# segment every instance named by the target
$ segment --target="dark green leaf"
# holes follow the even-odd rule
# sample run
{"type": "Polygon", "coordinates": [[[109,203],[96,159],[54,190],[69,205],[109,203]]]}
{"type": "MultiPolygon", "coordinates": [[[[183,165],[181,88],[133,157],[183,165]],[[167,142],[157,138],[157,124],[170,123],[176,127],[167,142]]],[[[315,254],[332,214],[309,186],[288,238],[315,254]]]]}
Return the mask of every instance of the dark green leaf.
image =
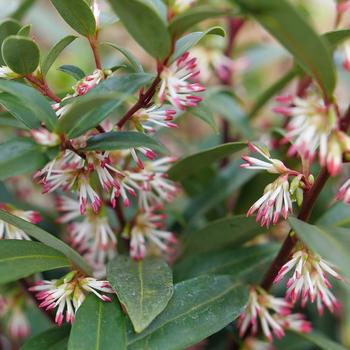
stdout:
{"type": "Polygon", "coordinates": [[[28,130],[28,128],[21,122],[14,117],[14,116],[7,112],[0,112],[0,126],[7,127],[11,127],[20,129],[24,129],[28,130]]]}
{"type": "Polygon", "coordinates": [[[50,270],[63,267],[67,267],[71,264],[68,259],[58,251],[41,243],[22,240],[0,240],[0,284],[2,284],[26,277],[34,273],[50,270]]]}
{"type": "Polygon", "coordinates": [[[184,349],[191,345],[195,344],[207,337],[215,333],[237,318],[244,308],[247,301],[247,292],[245,288],[233,281],[227,276],[200,276],[200,277],[182,282],[175,285],[174,295],[164,312],[156,318],[146,330],[140,334],[133,334],[130,332],[128,349],[133,350],[147,349],[158,350],[171,350],[184,349]]]}
{"type": "Polygon", "coordinates": [[[89,37],[94,35],[96,31],[96,22],[92,11],[88,5],[84,0],[50,0],[65,21],[72,27],[75,31],[84,36],[89,37]]]}
{"type": "Polygon", "coordinates": [[[334,90],[336,81],[335,74],[335,70],[332,58],[331,52],[325,41],[317,35],[312,28],[297,11],[287,0],[236,0],[243,10],[252,15],[263,26],[293,55],[297,62],[307,74],[311,75],[318,83],[325,96],[331,98],[334,90]]]}
{"type": "Polygon", "coordinates": [[[120,131],[121,132],[108,132],[94,136],[88,139],[87,145],[83,150],[90,151],[96,151],[117,150],[133,148],[138,147],[148,147],[152,149],[160,152],[164,152],[165,148],[155,139],[142,133],[138,132],[128,131],[124,132],[120,131]]]}
{"type": "Polygon", "coordinates": [[[350,279],[350,258],[349,254],[350,244],[350,230],[344,228],[334,227],[327,227],[311,225],[307,223],[290,216],[289,221],[292,228],[300,238],[304,241],[308,248],[320,255],[322,257],[328,260],[334,264],[340,269],[347,279],[350,279]]]}
{"type": "Polygon", "coordinates": [[[29,128],[31,129],[40,128],[40,120],[36,118],[35,114],[28,107],[21,103],[20,99],[14,95],[7,93],[0,93],[0,104],[15,117],[29,128]]]}
{"type": "Polygon", "coordinates": [[[24,344],[19,350],[66,350],[67,348],[70,329],[70,325],[64,325],[60,327],[54,327],[27,340],[24,344]]]}
{"type": "Polygon", "coordinates": [[[253,218],[239,215],[217,220],[209,223],[208,225],[203,228],[188,235],[188,236],[184,243],[184,253],[189,254],[202,253],[212,251],[230,246],[239,246],[257,236],[265,232],[265,229],[258,225],[253,218]]]}
{"type": "Polygon", "coordinates": [[[78,81],[82,79],[86,76],[85,72],[78,67],[73,65],[62,65],[57,69],[71,76],[78,81]]]}
{"type": "Polygon", "coordinates": [[[68,350],[106,350],[111,349],[126,350],[126,345],[127,343],[125,318],[119,305],[115,299],[111,303],[100,301],[95,295],[91,294],[86,299],[78,310],[74,324],[73,324],[69,340],[68,350]]]}
{"type": "Polygon", "coordinates": [[[131,52],[122,47],[110,42],[105,42],[101,44],[103,44],[107,45],[115,49],[121,53],[122,53],[124,57],[128,60],[132,68],[133,68],[135,72],[140,72],[142,73],[144,71],[142,66],[140,63],[131,52]]]}
{"type": "Polygon", "coordinates": [[[31,110],[38,120],[44,122],[46,126],[49,130],[53,130],[57,122],[57,117],[52,108],[50,104],[38,91],[31,87],[17,82],[1,79],[0,82],[0,91],[6,92],[15,96],[19,100],[22,105],[31,110]]]}
{"type": "Polygon", "coordinates": [[[50,247],[59,251],[72,261],[76,266],[89,275],[91,274],[90,268],[81,256],[74,250],[62,241],[35,225],[11,214],[5,211],[0,210],[0,219],[11,225],[15,226],[24,231],[28,235],[50,247]]]}
{"type": "Polygon", "coordinates": [[[72,35],[70,35],[65,37],[55,44],[50,50],[48,54],[42,62],[41,67],[41,72],[45,77],[49,70],[52,65],[55,61],[59,55],[68,45],[74,41],[77,37],[72,35]]]}
{"type": "Polygon", "coordinates": [[[29,37],[31,31],[32,25],[30,24],[25,26],[24,26],[18,31],[17,35],[22,36],[29,37]]]}
{"type": "Polygon", "coordinates": [[[223,28],[218,26],[214,27],[212,27],[207,30],[203,32],[194,32],[187,35],[179,39],[176,43],[174,52],[170,58],[170,62],[174,61],[178,58],[184,53],[193,47],[203,38],[207,35],[216,35],[224,37],[225,36],[225,32],[223,28]]]}
{"type": "Polygon", "coordinates": [[[178,36],[182,34],[195,25],[207,19],[212,18],[230,16],[230,10],[213,8],[207,6],[203,7],[195,7],[178,15],[170,22],[169,27],[169,31],[174,35],[178,36]]]}
{"type": "Polygon", "coordinates": [[[350,30],[348,29],[341,29],[343,30],[338,30],[324,33],[322,36],[328,43],[330,46],[330,47],[334,49],[339,45],[346,40],[348,40],[350,37],[350,30]]]}
{"type": "Polygon", "coordinates": [[[40,57],[40,52],[38,47],[36,43],[31,39],[24,36],[15,35],[11,35],[5,39],[3,43],[1,48],[2,56],[7,66],[11,68],[15,72],[22,75],[26,75],[34,72],[39,65],[40,57]]]}
{"type": "Polygon", "coordinates": [[[31,139],[27,138],[16,138],[12,140],[1,144],[0,145],[0,179],[6,179],[6,178],[18,175],[27,174],[37,170],[41,167],[45,165],[46,159],[38,145],[34,143],[31,139]]]}
{"type": "Polygon", "coordinates": [[[218,128],[214,119],[214,117],[206,101],[204,100],[197,106],[193,108],[188,108],[188,112],[200,119],[206,123],[212,128],[215,133],[219,133],[218,128]]]}
{"type": "MultiPolygon", "coordinates": [[[[1,47],[3,42],[8,36],[16,34],[20,30],[21,26],[19,22],[13,19],[6,19],[0,22],[0,49],[1,47]]],[[[1,53],[0,55],[0,64],[3,65],[4,63],[1,53]]]]}
{"type": "Polygon", "coordinates": [[[171,39],[166,24],[154,7],[142,0],[109,0],[112,7],[125,27],[134,39],[150,54],[154,57],[161,59],[166,57],[169,53],[171,48],[171,39]]]}
{"type": "Polygon", "coordinates": [[[320,217],[318,219],[316,223],[318,225],[329,226],[333,226],[350,227],[350,207],[349,205],[342,202],[337,202],[331,207],[320,217]]]}
{"type": "Polygon", "coordinates": [[[232,142],[230,143],[222,144],[218,146],[200,152],[186,157],[179,161],[169,169],[168,174],[171,179],[175,181],[180,181],[189,176],[199,171],[212,163],[230,155],[243,149],[248,145],[243,142],[232,142]]]}
{"type": "Polygon", "coordinates": [[[257,245],[257,246],[234,248],[236,249],[228,249],[212,252],[207,252],[192,256],[192,255],[176,264],[174,268],[174,277],[175,281],[180,281],[202,275],[206,274],[215,275],[221,275],[225,274],[230,275],[236,279],[241,279],[250,273],[256,271],[262,264],[271,262],[277,252],[278,246],[274,245],[257,245]]]}
{"type": "Polygon", "coordinates": [[[119,300],[125,308],[132,322],[136,332],[141,332],[151,323],[153,319],[163,311],[168,303],[173,293],[172,271],[162,258],[154,257],[150,257],[140,261],[135,261],[128,257],[124,256],[117,256],[113,261],[108,264],[107,273],[108,280],[113,288],[116,292],[119,300]]]}

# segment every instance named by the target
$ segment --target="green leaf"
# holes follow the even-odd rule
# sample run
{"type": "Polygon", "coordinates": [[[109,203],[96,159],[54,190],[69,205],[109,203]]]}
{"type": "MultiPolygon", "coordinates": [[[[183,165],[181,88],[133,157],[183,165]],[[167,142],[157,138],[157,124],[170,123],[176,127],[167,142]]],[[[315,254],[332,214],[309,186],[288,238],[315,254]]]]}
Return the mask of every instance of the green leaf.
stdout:
{"type": "Polygon", "coordinates": [[[126,325],[125,318],[119,305],[115,299],[110,303],[102,301],[92,294],[90,294],[79,309],[72,327],[68,345],[68,350],[106,350],[111,349],[126,350],[127,339],[126,334],[126,325]]]}
{"type": "Polygon", "coordinates": [[[191,345],[195,344],[207,337],[217,332],[236,319],[243,310],[247,301],[247,293],[246,288],[233,281],[227,276],[202,276],[176,284],[174,290],[174,295],[164,312],[156,318],[146,330],[140,334],[133,334],[130,332],[128,349],[133,350],[145,349],[160,350],[169,350],[184,349],[191,345]]]}
{"type": "Polygon", "coordinates": [[[175,281],[180,281],[207,274],[214,275],[231,275],[236,279],[241,279],[250,273],[256,271],[263,265],[272,261],[278,250],[278,245],[256,245],[256,246],[227,249],[214,252],[207,252],[189,257],[182,260],[174,266],[174,277],[175,281]]]}
{"type": "Polygon", "coordinates": [[[51,2],[62,17],[75,31],[82,35],[86,37],[90,37],[95,35],[96,29],[96,22],[92,11],[88,5],[84,0],[51,0],[51,2]]]}
{"type": "Polygon", "coordinates": [[[21,20],[31,8],[34,4],[35,4],[36,0],[22,0],[22,1],[16,10],[12,13],[11,17],[17,20],[21,20]]]}
{"type": "Polygon", "coordinates": [[[82,79],[86,76],[85,72],[78,67],[73,65],[63,65],[59,67],[58,70],[63,72],[71,76],[78,81],[82,79]]]}
{"type": "Polygon", "coordinates": [[[223,28],[218,26],[214,26],[216,27],[212,27],[207,30],[203,32],[194,32],[187,35],[179,39],[176,43],[174,52],[171,57],[169,61],[172,62],[176,60],[178,58],[184,53],[193,47],[202,39],[207,35],[216,35],[224,37],[225,36],[225,32],[223,28]]]}
{"type": "Polygon", "coordinates": [[[41,167],[45,165],[46,159],[38,145],[34,143],[31,139],[27,138],[15,138],[15,139],[8,141],[4,143],[0,144],[0,179],[5,179],[9,177],[25,174],[31,173],[37,170],[41,167]]]}
{"type": "Polygon", "coordinates": [[[159,59],[165,58],[169,54],[171,47],[171,39],[166,24],[154,7],[142,0],[109,0],[110,4],[129,33],[138,43],[141,46],[152,56],[159,59]]]}
{"type": "Polygon", "coordinates": [[[169,169],[168,174],[171,179],[175,181],[180,181],[189,176],[199,171],[203,168],[209,165],[214,162],[219,160],[243,149],[248,145],[243,142],[229,142],[200,152],[186,157],[182,159],[175,164],[169,169]]]}
{"type": "Polygon", "coordinates": [[[347,279],[350,279],[350,258],[349,254],[350,244],[350,232],[348,229],[336,227],[327,227],[311,225],[295,218],[291,217],[289,219],[291,227],[310,249],[321,256],[334,264],[340,269],[347,279]]]}
{"type": "Polygon", "coordinates": [[[165,150],[164,146],[160,144],[157,140],[145,134],[138,132],[128,131],[124,132],[121,131],[117,132],[108,132],[90,137],[87,142],[87,146],[82,150],[87,151],[95,151],[118,150],[127,149],[131,148],[140,147],[148,147],[152,149],[160,152],[164,152],[165,150]]]}
{"type": "Polygon", "coordinates": [[[311,333],[305,334],[307,333],[301,333],[294,331],[288,331],[288,333],[292,333],[303,339],[305,339],[312,344],[318,347],[317,348],[317,349],[326,350],[345,350],[347,349],[340,344],[336,343],[319,332],[318,331],[314,331],[311,333]]]}
{"type": "Polygon", "coordinates": [[[193,254],[213,251],[230,246],[239,246],[257,236],[267,231],[255,222],[254,218],[239,215],[213,221],[203,228],[190,234],[185,238],[184,247],[184,254],[193,254]]]}
{"type": "Polygon", "coordinates": [[[29,37],[32,27],[32,25],[30,24],[25,26],[24,26],[18,31],[17,35],[22,36],[29,37]]]}
{"type": "Polygon", "coordinates": [[[68,111],[59,119],[58,128],[61,132],[66,132],[69,138],[74,138],[80,136],[85,132],[93,128],[100,123],[114,111],[118,107],[124,103],[127,99],[141,87],[149,82],[153,76],[149,74],[141,73],[134,73],[110,78],[102,82],[86,95],[79,98],[75,98],[74,102],[68,111]]]}
{"type": "Polygon", "coordinates": [[[117,256],[114,260],[109,263],[107,267],[107,276],[112,288],[116,291],[119,300],[126,310],[131,320],[136,332],[141,332],[151,323],[153,319],[163,311],[171,298],[173,293],[172,271],[162,258],[154,257],[150,257],[140,261],[135,261],[128,257],[124,256],[117,256]]]}
{"type": "Polygon", "coordinates": [[[3,43],[1,48],[2,56],[7,66],[11,68],[15,72],[22,75],[26,75],[34,72],[39,65],[40,57],[40,52],[38,47],[36,43],[31,39],[24,36],[15,35],[11,35],[5,39],[3,43]]]}
{"type": "Polygon", "coordinates": [[[48,72],[50,68],[55,61],[59,55],[68,45],[74,41],[77,37],[72,35],[70,35],[65,37],[55,44],[50,50],[48,54],[42,62],[41,65],[41,72],[45,77],[48,72]]]}
{"type": "MultiPolygon", "coordinates": [[[[1,79],[0,82],[0,91],[2,91],[14,95],[25,108],[31,110],[38,120],[44,122],[46,126],[49,130],[53,130],[57,122],[57,117],[52,108],[50,104],[45,97],[41,95],[38,91],[31,87],[20,83],[19,82],[1,79]]],[[[21,118],[24,118],[23,114],[21,118]]]]}
{"type": "Polygon", "coordinates": [[[301,66],[304,71],[315,79],[326,97],[331,98],[336,84],[335,70],[330,50],[325,40],[319,37],[318,35],[293,6],[289,4],[287,0],[237,0],[236,3],[245,11],[250,14],[267,30],[294,56],[297,63],[301,66]]]}
{"type": "Polygon", "coordinates": [[[64,255],[58,251],[41,243],[22,240],[0,240],[0,284],[2,284],[26,277],[34,273],[65,267],[69,267],[70,263],[68,259],[64,255]]]}
{"type": "Polygon", "coordinates": [[[182,34],[195,25],[205,20],[220,17],[225,17],[230,15],[230,10],[213,8],[206,6],[201,7],[195,7],[181,13],[173,18],[169,25],[169,31],[174,35],[178,36],[182,34]]]}
{"type": "Polygon", "coordinates": [[[21,103],[21,99],[14,95],[7,93],[0,93],[0,104],[9,112],[16,118],[24,124],[31,129],[35,129],[40,127],[40,120],[36,118],[35,114],[28,107],[21,103]]]}
{"type": "Polygon", "coordinates": [[[46,231],[35,225],[11,214],[5,211],[0,210],[0,219],[11,225],[15,226],[24,231],[28,235],[37,240],[52,248],[61,252],[68,258],[79,268],[87,274],[91,276],[91,271],[89,266],[79,254],[65,243],[46,231]]]}
{"type": "MultiPolygon", "coordinates": [[[[0,22],[0,47],[1,47],[3,42],[8,36],[18,34],[16,33],[20,30],[21,26],[19,22],[13,19],[6,19],[0,22]]],[[[0,55],[0,64],[3,65],[4,63],[1,53],[0,55]]]]}
{"type": "Polygon", "coordinates": [[[204,99],[198,106],[191,108],[188,109],[188,112],[200,119],[209,125],[215,133],[219,133],[213,114],[210,109],[206,101],[204,99]]]}
{"type": "Polygon", "coordinates": [[[350,30],[348,29],[341,29],[343,30],[338,30],[324,33],[322,36],[328,43],[332,49],[334,49],[339,45],[346,40],[348,40],[350,37],[350,30]]]}
{"type": "Polygon", "coordinates": [[[54,327],[27,340],[24,344],[20,349],[21,350],[67,350],[68,339],[70,330],[70,325],[63,325],[60,327],[54,327]]]}
{"type": "Polygon", "coordinates": [[[113,43],[109,42],[104,42],[100,44],[103,45],[107,45],[115,49],[121,53],[122,53],[124,57],[128,60],[131,66],[134,70],[136,72],[144,72],[142,65],[140,63],[131,52],[124,48],[113,43]]]}
{"type": "Polygon", "coordinates": [[[14,117],[14,116],[7,112],[0,112],[0,126],[7,127],[11,127],[15,128],[28,130],[28,128],[21,122],[14,117]]]}
{"type": "Polygon", "coordinates": [[[331,226],[350,227],[350,207],[349,205],[342,202],[336,202],[333,206],[328,209],[321,217],[319,217],[316,223],[317,225],[326,226],[331,226]]]}

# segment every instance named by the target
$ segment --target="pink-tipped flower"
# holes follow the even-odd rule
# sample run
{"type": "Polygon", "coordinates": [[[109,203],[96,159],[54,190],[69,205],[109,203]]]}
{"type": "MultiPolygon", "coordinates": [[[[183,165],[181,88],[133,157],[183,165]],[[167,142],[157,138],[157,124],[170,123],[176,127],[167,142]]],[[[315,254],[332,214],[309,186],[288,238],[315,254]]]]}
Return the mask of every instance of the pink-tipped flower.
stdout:
{"type": "Polygon", "coordinates": [[[340,188],[336,196],[336,199],[340,201],[342,201],[347,204],[350,204],[350,179],[348,179],[340,188]]]}
{"type": "MultiPolygon", "coordinates": [[[[4,221],[0,220],[0,239],[9,239],[26,240],[30,240],[30,238],[24,231],[20,229],[15,226],[11,225],[4,221]]],[[[12,206],[8,204],[0,204],[0,209],[4,210],[26,221],[36,224],[42,220],[41,215],[36,211],[25,211],[16,209],[12,206]]]]}
{"type": "Polygon", "coordinates": [[[194,107],[203,99],[199,96],[195,94],[199,92],[202,92],[206,89],[198,83],[191,82],[188,80],[193,80],[198,76],[199,72],[197,69],[197,65],[196,58],[192,58],[189,56],[189,52],[186,52],[169,67],[165,67],[161,75],[162,80],[159,92],[159,97],[161,102],[167,100],[176,107],[181,110],[184,110],[188,107],[194,107]]]}
{"type": "Polygon", "coordinates": [[[104,301],[111,301],[111,298],[102,293],[114,293],[108,281],[99,281],[94,278],[81,276],[77,271],[72,271],[60,279],[51,281],[43,280],[36,283],[35,286],[29,288],[29,291],[36,292],[36,298],[41,301],[39,306],[48,310],[57,308],[55,321],[60,327],[65,319],[68,323],[73,323],[76,312],[79,308],[87,295],[92,292],[99,298],[104,301]]]}
{"type": "Polygon", "coordinates": [[[256,222],[260,221],[261,225],[268,227],[271,223],[276,224],[282,216],[286,220],[288,216],[293,210],[289,184],[288,179],[288,175],[282,175],[271,183],[266,186],[264,192],[263,196],[253,204],[247,212],[247,216],[254,214],[257,210],[256,222]]]}
{"type": "Polygon", "coordinates": [[[133,259],[138,260],[143,259],[149,250],[156,247],[158,251],[169,254],[173,253],[173,247],[177,242],[175,235],[172,233],[163,229],[164,223],[161,221],[164,220],[164,215],[148,212],[150,213],[139,213],[136,217],[134,223],[129,232],[124,232],[124,236],[130,237],[130,254],[133,259]]]}
{"type": "Polygon", "coordinates": [[[55,146],[59,144],[60,143],[60,139],[58,135],[54,133],[52,133],[46,129],[44,128],[40,128],[38,129],[34,129],[29,132],[32,137],[38,144],[48,146],[55,146]]]}
{"type": "Polygon", "coordinates": [[[29,322],[27,318],[22,309],[18,307],[14,307],[10,312],[10,316],[8,322],[8,331],[10,335],[13,339],[22,339],[26,338],[30,335],[31,331],[30,323],[29,322]]]}
{"type": "Polygon", "coordinates": [[[137,148],[132,148],[130,149],[130,153],[133,159],[137,165],[140,169],[144,169],[144,164],[142,160],[139,157],[136,151],[137,151],[144,155],[147,159],[152,160],[154,160],[156,156],[156,153],[152,150],[150,148],[144,147],[135,147],[137,148]]]}
{"type": "Polygon", "coordinates": [[[178,128],[177,124],[173,123],[174,118],[176,114],[176,110],[170,109],[162,109],[158,106],[154,105],[146,109],[141,109],[133,116],[132,120],[135,124],[136,128],[141,128],[148,132],[152,132],[156,131],[156,127],[163,127],[178,128]]]}
{"type": "Polygon", "coordinates": [[[301,297],[301,304],[303,308],[309,300],[313,303],[316,299],[319,313],[323,314],[324,304],[332,313],[339,308],[340,304],[330,290],[331,286],[327,276],[330,275],[335,278],[340,280],[344,279],[335,271],[335,267],[330,263],[306,249],[307,248],[302,248],[295,251],[291,259],[286,263],[282,267],[275,279],[274,283],[281,281],[290,271],[294,271],[287,283],[287,287],[286,298],[294,303],[301,297]]]}
{"type": "Polygon", "coordinates": [[[105,78],[103,71],[99,69],[96,69],[92,74],[85,77],[75,85],[74,89],[75,91],[74,96],[81,96],[86,94],[91,90],[105,78]]]}
{"type": "Polygon", "coordinates": [[[260,288],[253,287],[250,289],[248,303],[244,312],[240,316],[238,321],[239,333],[242,338],[250,329],[250,334],[254,336],[258,333],[259,326],[260,321],[261,328],[266,338],[271,342],[273,338],[273,334],[279,339],[284,336],[284,326],[280,320],[291,314],[292,304],[281,298],[274,297],[260,288]]]}

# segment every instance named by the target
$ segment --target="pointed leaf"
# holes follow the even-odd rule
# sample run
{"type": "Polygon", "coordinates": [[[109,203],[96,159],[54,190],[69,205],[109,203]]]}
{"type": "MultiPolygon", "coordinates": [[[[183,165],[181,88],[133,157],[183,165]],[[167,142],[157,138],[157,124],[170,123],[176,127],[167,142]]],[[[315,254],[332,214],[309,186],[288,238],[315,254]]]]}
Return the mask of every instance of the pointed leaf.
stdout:
{"type": "Polygon", "coordinates": [[[17,35],[22,36],[28,37],[30,36],[31,28],[32,30],[32,25],[30,24],[25,26],[24,26],[18,31],[17,35]]]}
{"type": "Polygon", "coordinates": [[[171,47],[171,39],[166,24],[161,17],[159,13],[155,10],[153,6],[141,0],[109,0],[110,4],[125,27],[130,34],[149,54],[158,59],[165,58],[170,51],[171,47]]]}
{"type": "Polygon", "coordinates": [[[63,65],[59,67],[58,70],[63,72],[71,76],[78,81],[82,79],[86,76],[85,72],[78,67],[73,65],[63,65]]]}
{"type": "Polygon", "coordinates": [[[67,267],[71,264],[68,259],[58,251],[41,243],[22,240],[0,240],[0,284],[2,284],[20,279],[28,276],[34,273],[50,270],[63,267],[67,267]]]}
{"type": "Polygon", "coordinates": [[[233,281],[227,276],[200,276],[200,277],[182,282],[175,285],[174,295],[164,312],[156,318],[146,330],[139,334],[134,334],[130,330],[129,339],[129,345],[128,349],[133,350],[145,349],[160,350],[169,350],[184,349],[191,345],[195,344],[207,337],[217,332],[236,319],[243,310],[247,301],[247,293],[246,288],[233,281]]]}
{"type": "Polygon", "coordinates": [[[126,325],[125,318],[118,302],[114,299],[111,303],[102,301],[92,294],[90,294],[79,309],[72,327],[68,345],[68,350],[104,350],[111,349],[126,350],[127,339],[126,338],[126,325]]]}
{"type": "Polygon", "coordinates": [[[158,314],[162,312],[168,303],[172,295],[173,291],[172,272],[166,262],[161,258],[152,257],[146,258],[142,261],[135,261],[128,257],[122,256],[117,256],[114,260],[109,263],[107,269],[107,276],[112,288],[116,291],[119,300],[125,308],[132,322],[136,332],[140,332],[146,328],[158,314]]]}
{"type": "Polygon", "coordinates": [[[69,259],[79,268],[87,274],[90,275],[91,271],[89,266],[79,254],[65,243],[46,231],[35,225],[11,214],[5,211],[0,210],[0,219],[11,225],[15,226],[24,231],[28,235],[37,240],[52,248],[57,250],[65,255],[69,259]]]}
{"type": "Polygon", "coordinates": [[[210,164],[241,150],[245,148],[247,144],[243,142],[229,142],[231,143],[222,144],[218,146],[200,152],[186,157],[182,159],[175,164],[169,169],[168,174],[171,179],[175,181],[180,181],[189,176],[199,171],[210,164]]]}

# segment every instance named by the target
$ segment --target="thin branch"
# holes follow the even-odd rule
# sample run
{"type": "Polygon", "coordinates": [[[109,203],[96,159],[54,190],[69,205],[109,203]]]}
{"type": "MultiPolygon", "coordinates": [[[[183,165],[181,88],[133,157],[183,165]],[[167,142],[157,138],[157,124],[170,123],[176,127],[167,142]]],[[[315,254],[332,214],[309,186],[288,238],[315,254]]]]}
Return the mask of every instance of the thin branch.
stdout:
{"type": "Polygon", "coordinates": [[[54,101],[58,103],[62,101],[61,100],[58,96],[56,96],[54,92],[50,89],[45,80],[40,80],[33,76],[33,75],[30,74],[25,76],[25,78],[37,88],[43,95],[48,97],[54,101]]]}
{"type": "Polygon", "coordinates": [[[96,68],[98,69],[102,69],[101,59],[100,56],[98,46],[98,40],[97,33],[95,36],[91,37],[88,38],[93,54],[95,62],[96,68]]]}

